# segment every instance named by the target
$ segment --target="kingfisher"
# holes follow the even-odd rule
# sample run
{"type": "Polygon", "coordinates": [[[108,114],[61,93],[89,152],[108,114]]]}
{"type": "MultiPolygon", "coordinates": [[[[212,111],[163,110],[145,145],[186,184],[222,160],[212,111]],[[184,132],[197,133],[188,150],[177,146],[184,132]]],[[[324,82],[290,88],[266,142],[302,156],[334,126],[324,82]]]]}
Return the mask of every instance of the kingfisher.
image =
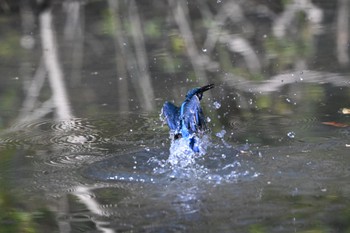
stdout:
{"type": "Polygon", "coordinates": [[[167,101],[166,101],[163,106],[161,114],[164,116],[168,126],[171,131],[174,135],[174,141],[180,138],[184,138],[189,140],[189,147],[195,152],[199,152],[199,148],[196,144],[196,137],[197,133],[204,132],[206,129],[206,121],[200,103],[204,92],[213,88],[214,88],[214,84],[211,84],[201,87],[194,88],[188,91],[184,101],[179,108],[172,103],[167,101]]]}

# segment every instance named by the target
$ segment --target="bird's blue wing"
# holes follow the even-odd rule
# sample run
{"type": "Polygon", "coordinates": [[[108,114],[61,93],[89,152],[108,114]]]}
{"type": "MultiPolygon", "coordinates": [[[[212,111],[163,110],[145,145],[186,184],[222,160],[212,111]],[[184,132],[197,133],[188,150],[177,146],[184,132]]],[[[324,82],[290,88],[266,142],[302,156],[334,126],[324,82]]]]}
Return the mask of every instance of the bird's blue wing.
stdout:
{"type": "Polygon", "coordinates": [[[181,131],[186,131],[187,130],[189,134],[195,133],[201,130],[205,130],[205,120],[202,109],[200,105],[200,100],[195,94],[191,99],[187,100],[181,107],[181,114],[180,118],[182,119],[181,131]]]}
{"type": "Polygon", "coordinates": [[[180,115],[180,108],[171,103],[166,101],[163,106],[162,112],[165,117],[169,128],[174,131],[178,130],[180,127],[179,117],[180,115]]]}

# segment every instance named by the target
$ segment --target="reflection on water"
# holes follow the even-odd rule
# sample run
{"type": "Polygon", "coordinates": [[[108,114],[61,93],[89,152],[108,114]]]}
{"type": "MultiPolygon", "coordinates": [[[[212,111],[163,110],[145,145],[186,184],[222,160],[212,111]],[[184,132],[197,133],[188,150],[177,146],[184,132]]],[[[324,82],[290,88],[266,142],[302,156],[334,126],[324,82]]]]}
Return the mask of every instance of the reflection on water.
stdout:
{"type": "Polygon", "coordinates": [[[341,109],[350,107],[348,39],[349,4],[347,0],[329,1],[292,0],[286,1],[151,1],[45,1],[0,1],[0,23],[1,27],[0,52],[0,232],[233,232],[311,232],[348,232],[350,228],[349,114],[341,109]],[[205,153],[199,155],[182,149],[181,141],[173,142],[169,139],[168,130],[159,120],[160,110],[165,100],[176,103],[182,101],[187,90],[213,82],[217,88],[204,96],[202,104],[210,130],[201,141],[205,153]]]}
{"type": "MultiPolygon", "coordinates": [[[[278,98],[285,104],[282,112],[264,109],[247,112],[233,112],[225,108],[228,100],[208,99],[207,112],[219,111],[207,121],[211,130],[202,141],[207,147],[205,155],[188,154],[185,158],[169,138],[167,127],[160,124],[159,113],[138,113],[109,114],[58,121],[48,119],[16,124],[1,133],[1,151],[13,150],[2,163],[1,174],[7,181],[13,183],[20,200],[26,200],[25,196],[31,196],[34,203],[41,203],[43,193],[49,209],[57,218],[57,228],[62,232],[94,231],[98,232],[143,231],[157,232],[162,231],[229,231],[234,228],[242,232],[259,230],[267,232],[285,232],[314,229],[337,229],[340,221],[347,230],[347,206],[349,191],[348,178],[350,174],[348,167],[348,157],[349,131],[347,127],[339,128],[321,123],[333,121],[347,123],[348,117],[337,111],[344,104],[333,102],[335,111],[327,111],[321,106],[314,115],[298,106],[310,106],[310,99],[298,99],[296,106],[285,100],[286,96],[279,93],[278,98]],[[340,216],[334,217],[334,210],[340,216]]],[[[323,104],[331,100],[322,98],[323,104]]]]}
{"type": "MultiPolygon", "coordinates": [[[[216,133],[212,132],[210,142],[205,155],[194,157],[192,162],[185,167],[169,162],[170,144],[166,127],[158,127],[158,115],[147,115],[129,114],[127,115],[107,115],[101,118],[75,119],[64,122],[46,121],[17,125],[3,136],[2,148],[17,148],[21,153],[15,156],[23,157],[24,163],[17,160],[4,164],[4,171],[10,171],[16,166],[16,184],[23,190],[19,194],[29,193],[35,197],[40,190],[45,190],[45,197],[52,203],[50,209],[56,213],[59,230],[67,229],[71,232],[86,231],[107,232],[130,231],[187,231],[202,232],[208,229],[203,225],[204,221],[213,223],[209,228],[214,231],[228,231],[234,227],[243,232],[250,228],[266,229],[287,232],[300,229],[326,228],[339,221],[330,209],[340,212],[346,211],[346,205],[340,208],[339,203],[347,203],[349,170],[346,161],[348,161],[346,144],[350,140],[347,129],[338,129],[323,125],[317,119],[289,120],[279,123],[280,131],[278,139],[275,143],[263,144],[250,142],[242,144],[229,134],[230,126],[216,133]],[[289,135],[291,126],[294,131],[294,138],[289,135]],[[321,218],[316,216],[320,211],[324,214],[321,218]],[[129,122],[135,122],[131,131],[129,122]],[[17,138],[16,143],[12,143],[12,138],[17,138]],[[70,127],[60,127],[69,123],[70,127]],[[320,225],[315,223],[320,221],[325,221],[320,225]]],[[[271,117],[267,115],[254,124],[254,131],[248,127],[237,134],[247,135],[265,130],[271,117]]],[[[13,174],[9,174],[6,179],[13,180],[13,174]]],[[[275,138],[278,132],[270,137],[275,138]]]]}

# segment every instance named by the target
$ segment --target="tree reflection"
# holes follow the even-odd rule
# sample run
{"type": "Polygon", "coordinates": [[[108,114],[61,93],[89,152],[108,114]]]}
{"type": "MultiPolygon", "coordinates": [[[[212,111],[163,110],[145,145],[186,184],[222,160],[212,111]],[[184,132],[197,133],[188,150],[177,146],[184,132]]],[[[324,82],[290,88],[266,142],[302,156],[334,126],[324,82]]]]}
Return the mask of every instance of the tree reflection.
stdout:
{"type": "Polygon", "coordinates": [[[52,22],[52,14],[50,10],[44,10],[40,15],[39,19],[41,32],[40,31],[43,53],[43,57],[48,74],[48,77],[52,92],[52,102],[56,110],[57,118],[60,120],[68,119],[72,117],[72,115],[65,86],[63,74],[60,64],[56,42],[54,34],[54,30],[52,22]]]}
{"type": "Polygon", "coordinates": [[[48,8],[44,8],[39,15],[40,34],[42,50],[42,63],[38,68],[37,73],[32,80],[27,91],[27,98],[25,99],[25,103],[22,110],[20,121],[36,120],[50,112],[54,109],[58,120],[63,120],[70,119],[72,116],[64,79],[63,73],[60,62],[57,47],[57,42],[55,36],[55,29],[53,28],[52,17],[52,11],[48,8]],[[52,93],[52,97],[42,103],[40,107],[36,108],[35,104],[41,90],[46,74],[48,78],[52,93]]]}
{"type": "MultiPolygon", "coordinates": [[[[0,1],[0,21],[2,35],[0,39],[0,53],[2,76],[0,88],[0,128],[7,128],[15,119],[20,123],[34,121],[53,115],[55,120],[67,120],[76,115],[85,116],[92,112],[97,115],[101,112],[159,112],[163,99],[182,101],[181,93],[193,86],[217,83],[219,100],[228,101],[221,104],[222,118],[212,119],[231,124],[237,115],[245,119],[252,119],[257,109],[271,113],[290,114],[312,111],[317,117],[319,105],[327,105],[328,110],[333,108],[332,103],[345,96],[345,90],[333,102],[327,101],[332,95],[326,85],[312,85],[324,83],[337,87],[349,86],[349,78],[343,74],[349,71],[349,0],[327,1],[296,0],[254,1],[222,0],[218,1],[179,1],[101,0],[71,1],[28,0],[16,1],[0,1]],[[291,101],[289,96],[294,96],[298,103],[291,101]],[[290,87],[295,83],[303,83],[299,86],[290,87]]],[[[39,210],[32,208],[14,208],[21,205],[8,190],[9,185],[3,172],[7,169],[0,166],[0,232],[33,232],[36,227],[32,211],[38,212],[51,221],[55,221],[48,210],[39,210]]],[[[173,206],[179,213],[197,211],[200,194],[195,186],[195,190],[185,190],[176,197],[179,203],[173,206]]],[[[74,194],[93,214],[102,215],[96,209],[97,201],[84,200],[84,194],[91,194],[90,188],[82,187],[74,194]]],[[[269,124],[256,136],[263,140],[264,136],[280,130],[278,124],[269,124]]],[[[0,165],[16,157],[16,153],[1,151],[0,165]]],[[[71,230],[64,218],[58,227],[62,232],[71,230]]],[[[96,226],[108,232],[100,221],[95,221],[96,226]]],[[[344,230],[350,229],[349,225],[344,223],[344,230]]],[[[220,122],[215,123],[216,127],[221,130],[220,122]]],[[[57,227],[52,223],[51,229],[57,227]]]]}
{"type": "Polygon", "coordinates": [[[36,232],[50,232],[56,230],[57,226],[54,215],[42,202],[42,200],[36,200],[35,198],[29,197],[32,201],[29,203],[23,201],[23,195],[27,195],[22,192],[18,193],[13,192],[13,186],[12,182],[14,173],[11,170],[12,166],[18,166],[18,154],[15,150],[9,149],[7,150],[1,149],[0,166],[0,183],[1,187],[0,192],[0,232],[8,232],[6,233],[19,232],[27,233],[36,232]]]}
{"type": "MultiPolygon", "coordinates": [[[[235,77],[230,80],[269,80],[272,75],[300,70],[318,68],[313,65],[318,59],[315,55],[320,53],[323,48],[316,43],[316,39],[324,35],[325,22],[324,13],[327,4],[316,4],[309,0],[278,1],[273,3],[265,2],[255,3],[235,0],[214,2],[198,1],[188,3],[184,1],[150,2],[146,4],[138,1],[65,1],[61,3],[48,1],[38,1],[36,6],[25,1],[21,4],[23,35],[22,46],[33,53],[37,51],[34,45],[41,44],[42,62],[37,62],[36,72],[32,73],[30,69],[23,69],[25,76],[30,77],[26,81],[26,96],[20,118],[22,120],[31,120],[42,117],[55,110],[58,119],[69,118],[72,114],[69,96],[79,103],[85,100],[78,95],[70,92],[66,88],[79,88],[88,81],[86,70],[90,71],[89,64],[98,58],[105,67],[113,70],[112,83],[108,89],[115,90],[115,97],[119,111],[129,112],[135,104],[131,102],[135,100],[137,107],[146,111],[157,111],[155,102],[158,73],[162,72],[162,76],[178,76],[177,80],[173,80],[166,88],[170,90],[179,83],[186,81],[192,81],[201,85],[220,78],[225,82],[226,77],[235,77]],[[39,101],[46,87],[44,82],[47,76],[52,97],[39,101]],[[40,37],[31,36],[35,27],[35,14],[40,27],[40,37]],[[115,66],[110,66],[110,57],[114,59],[115,66]],[[64,24],[57,23],[62,20],[64,24]]],[[[348,12],[347,1],[339,0],[333,19],[337,26],[337,32],[332,39],[336,45],[333,55],[337,58],[339,67],[348,64],[347,43],[348,12]]],[[[2,10],[10,12],[19,6],[15,4],[2,4],[2,10]]],[[[91,89],[97,95],[100,90],[91,89]]],[[[178,92],[174,91],[173,96],[177,98],[178,92]]]]}

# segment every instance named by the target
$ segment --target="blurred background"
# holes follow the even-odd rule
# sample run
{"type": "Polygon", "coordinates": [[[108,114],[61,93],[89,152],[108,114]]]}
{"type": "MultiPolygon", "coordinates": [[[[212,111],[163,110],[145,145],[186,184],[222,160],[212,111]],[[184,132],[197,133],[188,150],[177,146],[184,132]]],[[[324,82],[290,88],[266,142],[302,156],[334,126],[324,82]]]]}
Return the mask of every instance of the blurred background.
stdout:
{"type": "MultiPolygon", "coordinates": [[[[93,231],[88,220],[75,229],[65,226],[69,220],[57,217],[73,202],[65,194],[77,183],[89,182],[81,178],[66,178],[67,160],[73,151],[77,154],[89,153],[87,160],[76,159],[68,171],[79,174],[80,165],[91,159],[91,152],[96,157],[160,144],[159,138],[167,138],[168,129],[160,125],[159,114],[165,100],[171,101],[179,105],[190,88],[213,83],[217,86],[205,95],[203,106],[214,134],[223,132],[229,143],[243,144],[247,142],[264,146],[284,146],[294,139],[320,144],[327,140],[327,145],[341,144],[341,150],[336,153],[345,156],[348,152],[348,138],[350,84],[349,71],[349,19],[350,2],[346,0],[251,0],[247,1],[233,0],[192,1],[178,0],[152,1],[124,0],[0,0],[0,167],[0,232],[50,232],[84,232],[86,228],[94,232],[109,232],[92,220],[98,227],[93,231]],[[55,203],[53,207],[41,201],[42,195],[55,203]],[[111,144],[105,138],[123,141],[125,144],[111,144]],[[56,174],[51,174],[52,165],[56,174]],[[32,197],[27,202],[28,192],[32,197]]],[[[323,228],[316,224],[308,225],[302,230],[329,229],[341,222],[342,229],[349,231],[349,210],[340,219],[336,219],[323,228]]],[[[272,232],[268,222],[256,225],[242,224],[242,232],[272,232]]],[[[345,194],[339,197],[333,193],[325,202],[350,203],[345,194]]],[[[95,214],[91,209],[85,210],[90,217],[95,214]]],[[[184,229],[193,229],[189,222],[184,229]]],[[[107,198],[107,204],[116,201],[107,198]]],[[[312,212],[320,211],[316,207],[312,212]]],[[[170,143],[165,139],[161,142],[170,143]]]]}
{"type": "MultiPolygon", "coordinates": [[[[212,82],[224,91],[219,98],[226,99],[225,96],[237,89],[236,99],[231,100],[229,112],[239,106],[242,110],[272,108],[277,111],[286,111],[286,106],[275,107],[278,103],[265,93],[290,88],[290,84],[299,83],[297,97],[309,93],[308,101],[316,101],[328,97],[329,85],[313,85],[323,83],[334,85],[348,85],[347,75],[349,64],[349,24],[348,1],[309,1],[305,0],[285,1],[164,1],[160,2],[114,1],[5,1],[0,2],[1,18],[1,46],[0,50],[2,75],[1,82],[1,126],[7,128],[15,119],[36,118],[52,112],[82,116],[98,112],[159,111],[165,98],[179,103],[188,88],[212,82]],[[251,92],[252,100],[247,96],[247,92],[251,92]]],[[[284,91],[286,96],[297,92],[284,91]]]]}

